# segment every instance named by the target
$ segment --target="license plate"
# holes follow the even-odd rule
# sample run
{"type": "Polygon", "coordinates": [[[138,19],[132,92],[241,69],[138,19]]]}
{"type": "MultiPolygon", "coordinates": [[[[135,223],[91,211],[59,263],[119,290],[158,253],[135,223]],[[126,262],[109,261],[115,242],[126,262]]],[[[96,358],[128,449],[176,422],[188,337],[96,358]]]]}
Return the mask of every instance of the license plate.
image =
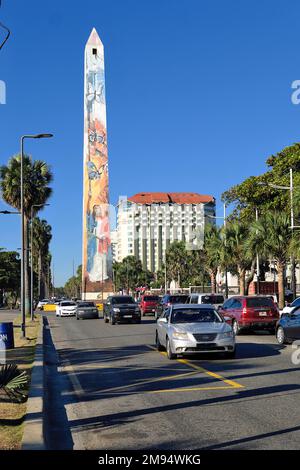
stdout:
{"type": "Polygon", "coordinates": [[[132,318],[132,315],[124,315],[123,318],[132,318]]]}
{"type": "Polygon", "coordinates": [[[267,316],[267,312],[259,312],[259,316],[263,317],[267,316]]]}

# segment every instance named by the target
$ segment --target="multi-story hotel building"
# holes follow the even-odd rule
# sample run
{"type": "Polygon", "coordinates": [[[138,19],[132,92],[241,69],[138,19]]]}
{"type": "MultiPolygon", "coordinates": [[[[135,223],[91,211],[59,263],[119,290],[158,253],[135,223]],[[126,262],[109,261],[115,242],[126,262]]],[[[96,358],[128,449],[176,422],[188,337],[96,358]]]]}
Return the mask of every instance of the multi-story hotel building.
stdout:
{"type": "Polygon", "coordinates": [[[189,249],[198,249],[203,247],[204,227],[206,222],[214,223],[214,219],[205,217],[215,216],[215,200],[213,196],[190,193],[139,193],[129,198],[120,197],[118,205],[117,228],[112,234],[113,250],[114,261],[121,261],[127,256],[131,255],[141,260],[143,267],[155,272],[161,267],[164,261],[166,251],[171,243],[175,241],[184,241],[189,249]]]}

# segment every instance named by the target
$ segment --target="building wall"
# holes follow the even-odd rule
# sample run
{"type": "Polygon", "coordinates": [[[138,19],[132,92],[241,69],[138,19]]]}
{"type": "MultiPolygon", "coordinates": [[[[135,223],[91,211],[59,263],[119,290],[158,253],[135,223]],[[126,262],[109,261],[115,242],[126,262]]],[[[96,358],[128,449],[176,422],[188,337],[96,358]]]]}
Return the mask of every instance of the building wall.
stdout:
{"type": "MultiPolygon", "coordinates": [[[[205,220],[204,214],[215,215],[215,203],[205,204],[181,204],[167,203],[137,204],[130,201],[125,198],[120,198],[118,208],[117,233],[116,260],[120,262],[127,256],[135,256],[142,261],[143,267],[155,272],[161,267],[164,261],[166,251],[171,243],[175,241],[185,241],[189,249],[197,249],[202,248],[203,244],[205,220]]],[[[213,219],[207,219],[210,223],[214,223],[213,219]]]]}

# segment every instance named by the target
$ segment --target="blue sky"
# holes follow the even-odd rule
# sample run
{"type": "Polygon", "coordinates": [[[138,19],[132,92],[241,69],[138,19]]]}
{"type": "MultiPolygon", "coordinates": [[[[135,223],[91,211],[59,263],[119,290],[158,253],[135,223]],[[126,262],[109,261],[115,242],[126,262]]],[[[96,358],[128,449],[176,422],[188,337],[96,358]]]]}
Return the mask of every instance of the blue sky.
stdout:
{"type": "MultiPolygon", "coordinates": [[[[72,273],[73,258],[76,266],[81,263],[82,171],[83,141],[83,72],[84,46],[94,25],[104,43],[106,60],[106,86],[111,203],[116,203],[119,195],[130,195],[142,191],[191,191],[214,195],[219,202],[218,213],[223,214],[219,199],[222,192],[247,177],[265,171],[265,161],[268,156],[299,140],[300,122],[300,107],[291,103],[291,82],[300,78],[299,31],[300,4],[296,1],[259,0],[254,1],[224,0],[105,0],[78,2],[70,1],[4,0],[0,15],[0,21],[8,25],[12,32],[11,38],[0,53],[0,78],[7,84],[7,105],[0,105],[0,164],[5,164],[10,156],[18,152],[20,135],[27,133],[54,132],[55,139],[26,142],[26,151],[34,157],[46,160],[51,166],[55,176],[50,206],[39,214],[53,226],[52,252],[54,259],[56,285],[62,285],[72,273]]],[[[18,216],[0,216],[0,246],[14,250],[20,246],[20,228],[18,216]]],[[[0,199],[0,210],[7,208],[0,199]]]]}

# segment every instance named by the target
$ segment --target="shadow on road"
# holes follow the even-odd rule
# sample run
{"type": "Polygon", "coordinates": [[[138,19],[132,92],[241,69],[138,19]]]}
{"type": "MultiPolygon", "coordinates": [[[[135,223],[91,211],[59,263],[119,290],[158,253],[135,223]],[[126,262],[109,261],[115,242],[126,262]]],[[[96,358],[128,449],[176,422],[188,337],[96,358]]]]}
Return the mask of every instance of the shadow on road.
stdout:
{"type": "Polygon", "coordinates": [[[64,404],[63,393],[67,388],[63,375],[59,373],[58,369],[59,363],[58,357],[53,342],[47,318],[43,316],[43,322],[44,326],[43,331],[44,357],[44,436],[47,450],[69,450],[73,449],[73,441],[64,404]]]}
{"type": "MultiPolygon", "coordinates": [[[[240,403],[250,399],[264,398],[278,393],[282,394],[295,391],[300,392],[300,384],[288,384],[268,387],[264,387],[259,389],[237,391],[234,395],[209,398],[206,399],[172,403],[146,408],[107,414],[83,419],[73,420],[71,424],[72,428],[78,431],[91,430],[106,429],[113,426],[120,426],[124,424],[132,423],[144,416],[151,414],[165,413],[171,411],[178,411],[187,409],[212,405],[218,405],[236,402],[240,403]]],[[[299,428],[297,427],[285,432],[290,432],[299,428]]],[[[230,441],[227,445],[232,445],[234,441],[230,441]]],[[[226,443],[219,446],[226,446],[226,443]]],[[[274,436],[274,433],[269,434],[274,436]]],[[[250,439],[255,439],[255,436],[250,439]]]]}

